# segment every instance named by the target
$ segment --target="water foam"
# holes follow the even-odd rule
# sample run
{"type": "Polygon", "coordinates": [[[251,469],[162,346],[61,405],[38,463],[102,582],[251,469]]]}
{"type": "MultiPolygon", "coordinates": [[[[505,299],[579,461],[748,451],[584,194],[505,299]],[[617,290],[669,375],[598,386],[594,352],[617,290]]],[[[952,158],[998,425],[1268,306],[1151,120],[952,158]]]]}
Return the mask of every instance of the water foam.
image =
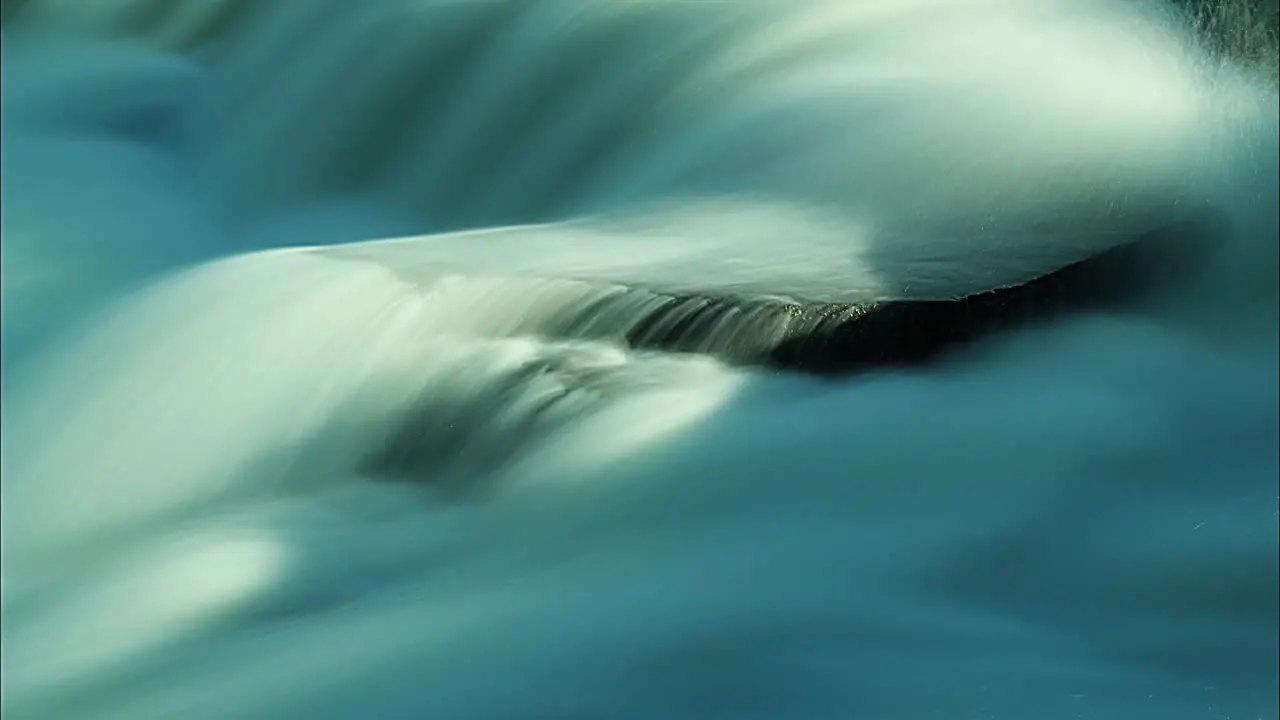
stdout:
{"type": "Polygon", "coordinates": [[[116,3],[69,9],[34,1],[5,33],[4,603],[7,717],[806,717],[1191,718],[1276,715],[1277,475],[1275,92],[1207,57],[1163,15],[1111,2],[589,3],[116,3]],[[810,328],[778,306],[949,297],[1027,279],[1207,207],[1229,218],[1219,256],[1161,306],[1064,321],[970,349],[932,368],[826,381],[743,367],[730,361],[810,328]],[[667,322],[695,354],[643,351],[619,340],[646,322],[667,322]],[[697,315],[725,297],[739,310],[697,315]]]}

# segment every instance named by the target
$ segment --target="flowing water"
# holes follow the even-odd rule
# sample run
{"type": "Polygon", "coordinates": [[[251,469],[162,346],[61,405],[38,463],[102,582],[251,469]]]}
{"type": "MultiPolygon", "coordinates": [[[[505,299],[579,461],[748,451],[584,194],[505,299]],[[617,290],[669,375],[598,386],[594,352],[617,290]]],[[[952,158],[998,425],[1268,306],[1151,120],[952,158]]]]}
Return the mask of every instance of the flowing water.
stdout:
{"type": "Polygon", "coordinates": [[[3,45],[3,705],[6,718],[860,719],[1203,720],[1276,718],[1280,643],[1277,271],[1277,96],[1271,80],[1235,64],[1161,3],[1096,0],[449,0],[105,0],[95,2],[6,3],[3,45]],[[1223,220],[1190,274],[1124,308],[1058,319],[956,350],[931,366],[822,378],[760,368],[760,354],[891,301],[948,299],[1021,282],[1171,225],[1208,214],[1223,220]]]}

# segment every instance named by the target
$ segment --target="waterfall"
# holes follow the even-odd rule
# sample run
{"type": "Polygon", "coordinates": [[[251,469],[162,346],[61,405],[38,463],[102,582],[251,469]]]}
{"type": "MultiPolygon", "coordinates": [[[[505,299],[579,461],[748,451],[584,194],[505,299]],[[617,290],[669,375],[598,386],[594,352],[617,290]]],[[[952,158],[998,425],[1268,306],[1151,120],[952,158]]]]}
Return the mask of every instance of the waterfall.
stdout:
{"type": "MultiPolygon", "coordinates": [[[[5,5],[3,36],[3,593],[6,718],[814,718],[1183,719],[1276,716],[1280,605],[1277,277],[1278,118],[1275,79],[1206,40],[1182,10],[1158,2],[1109,0],[740,0],[735,2],[539,0],[33,0],[5,5]]],[[[1267,39],[1241,9],[1237,37],[1267,39]]]]}

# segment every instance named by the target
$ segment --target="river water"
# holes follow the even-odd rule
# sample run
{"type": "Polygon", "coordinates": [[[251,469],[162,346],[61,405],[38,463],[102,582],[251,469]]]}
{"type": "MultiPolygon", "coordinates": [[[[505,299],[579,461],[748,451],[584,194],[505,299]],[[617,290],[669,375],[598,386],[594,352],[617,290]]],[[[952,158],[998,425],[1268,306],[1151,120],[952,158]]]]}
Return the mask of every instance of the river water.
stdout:
{"type": "Polygon", "coordinates": [[[33,0],[5,18],[3,53],[3,705],[6,718],[858,719],[1207,720],[1277,717],[1278,632],[1277,101],[1274,86],[1214,54],[1160,4],[1090,0],[415,1],[276,0],[64,3],[33,0]],[[809,331],[806,307],[954,297],[1026,280],[1194,214],[1224,219],[1196,271],[1131,307],[1059,320],[963,348],[928,367],[823,379],[739,362],[783,337],[809,331]],[[681,352],[644,351],[622,342],[641,330],[679,336],[681,352]]]}

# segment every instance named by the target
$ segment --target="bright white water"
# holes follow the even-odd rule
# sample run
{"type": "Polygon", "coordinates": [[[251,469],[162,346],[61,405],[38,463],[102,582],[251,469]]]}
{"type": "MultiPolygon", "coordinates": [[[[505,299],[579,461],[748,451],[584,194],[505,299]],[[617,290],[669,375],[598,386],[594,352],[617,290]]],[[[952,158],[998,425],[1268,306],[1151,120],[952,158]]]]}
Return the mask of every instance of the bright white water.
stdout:
{"type": "Polygon", "coordinates": [[[4,30],[3,710],[6,718],[457,718],[1179,720],[1276,718],[1277,710],[1277,116],[1275,92],[1209,55],[1158,5],[1091,0],[941,0],[676,2],[316,0],[35,2],[4,30]],[[638,353],[612,342],[676,294],[815,302],[947,297],[1023,280],[1206,208],[1225,215],[1233,231],[1195,279],[1143,310],[1068,320],[968,350],[936,368],[823,381],[721,363],[805,327],[787,314],[728,311],[686,331],[697,355],[638,353]]]}

